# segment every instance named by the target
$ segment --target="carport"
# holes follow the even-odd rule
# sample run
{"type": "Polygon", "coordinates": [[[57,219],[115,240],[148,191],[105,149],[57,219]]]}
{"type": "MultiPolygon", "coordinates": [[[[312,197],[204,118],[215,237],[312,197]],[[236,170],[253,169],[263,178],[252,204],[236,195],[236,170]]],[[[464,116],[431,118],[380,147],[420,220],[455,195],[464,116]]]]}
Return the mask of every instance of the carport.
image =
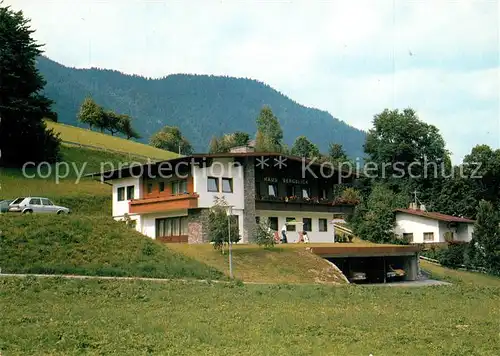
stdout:
{"type": "Polygon", "coordinates": [[[418,246],[380,245],[349,246],[344,244],[338,244],[338,246],[312,247],[312,252],[328,260],[336,265],[352,283],[382,283],[400,281],[416,281],[418,274],[418,254],[420,250],[418,246]]]}

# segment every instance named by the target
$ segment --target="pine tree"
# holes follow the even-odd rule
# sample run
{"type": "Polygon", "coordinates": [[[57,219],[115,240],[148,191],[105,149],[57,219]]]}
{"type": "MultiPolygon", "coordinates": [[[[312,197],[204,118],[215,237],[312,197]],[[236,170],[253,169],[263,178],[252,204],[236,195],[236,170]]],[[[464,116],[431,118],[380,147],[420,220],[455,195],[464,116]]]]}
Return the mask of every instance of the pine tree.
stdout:
{"type": "Polygon", "coordinates": [[[53,162],[57,160],[59,151],[59,137],[51,130],[47,130],[43,118],[57,120],[57,115],[51,111],[52,102],[41,93],[45,85],[45,81],[39,73],[35,66],[37,58],[42,52],[39,46],[32,37],[34,31],[30,29],[29,20],[25,18],[21,11],[16,12],[0,4],[0,143],[0,161],[2,166],[20,166],[29,161],[34,162],[48,161],[53,162]]]}

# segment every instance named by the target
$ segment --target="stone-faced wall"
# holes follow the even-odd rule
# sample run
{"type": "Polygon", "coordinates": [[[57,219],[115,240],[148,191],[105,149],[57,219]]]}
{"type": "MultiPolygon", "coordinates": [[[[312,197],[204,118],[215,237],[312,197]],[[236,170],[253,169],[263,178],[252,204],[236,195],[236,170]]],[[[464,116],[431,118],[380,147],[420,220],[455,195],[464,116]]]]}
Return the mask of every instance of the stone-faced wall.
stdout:
{"type": "Polygon", "coordinates": [[[208,242],[208,238],[206,232],[206,230],[203,225],[204,219],[204,209],[195,209],[189,210],[188,217],[188,243],[201,243],[208,242]]]}
{"type": "Polygon", "coordinates": [[[244,208],[243,227],[243,231],[242,242],[247,243],[253,241],[255,234],[257,225],[255,220],[256,214],[255,201],[256,197],[255,186],[255,161],[253,157],[247,157],[244,163],[244,172],[243,170],[244,178],[244,208]]]}

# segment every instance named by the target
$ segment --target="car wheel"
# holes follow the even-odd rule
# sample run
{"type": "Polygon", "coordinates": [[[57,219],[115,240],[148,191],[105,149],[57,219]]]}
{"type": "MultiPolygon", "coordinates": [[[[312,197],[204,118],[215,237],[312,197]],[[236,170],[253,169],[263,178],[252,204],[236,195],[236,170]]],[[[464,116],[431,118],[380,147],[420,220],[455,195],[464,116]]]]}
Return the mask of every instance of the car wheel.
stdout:
{"type": "Polygon", "coordinates": [[[60,215],[64,214],[64,211],[58,211],[57,214],[60,215]]]}
{"type": "Polygon", "coordinates": [[[22,213],[24,214],[31,214],[34,212],[31,210],[27,210],[22,213]]]}

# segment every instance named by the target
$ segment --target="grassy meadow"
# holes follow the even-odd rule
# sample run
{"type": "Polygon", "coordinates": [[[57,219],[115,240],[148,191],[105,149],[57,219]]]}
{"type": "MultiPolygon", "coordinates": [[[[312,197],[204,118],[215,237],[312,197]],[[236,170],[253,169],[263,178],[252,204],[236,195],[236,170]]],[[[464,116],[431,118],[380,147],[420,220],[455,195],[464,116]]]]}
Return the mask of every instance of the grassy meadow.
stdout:
{"type": "MultiPolygon", "coordinates": [[[[87,178],[77,179],[84,174],[99,172],[102,164],[106,163],[106,167],[113,166],[117,167],[120,163],[124,164],[130,162],[129,157],[125,155],[97,150],[69,147],[61,145],[61,162],[50,166],[44,165],[37,168],[27,166],[25,176],[21,169],[0,169],[0,199],[15,198],[21,196],[41,196],[51,198],[54,203],[70,207],[73,213],[111,215],[111,187],[98,181],[87,178]],[[57,168],[60,175],[55,174],[57,168]]],[[[134,162],[144,162],[144,159],[135,159],[134,162]]]]}
{"type": "MultiPolygon", "coordinates": [[[[310,252],[306,251],[306,247],[302,244],[292,244],[276,246],[272,248],[265,248],[254,245],[233,245],[233,267],[234,277],[244,282],[265,283],[329,283],[342,284],[346,283],[340,272],[327,261],[310,252]]],[[[204,244],[197,245],[179,244],[170,244],[169,248],[200,261],[228,274],[229,264],[227,250],[224,255],[214,249],[212,245],[204,244]]]]}
{"type": "Polygon", "coordinates": [[[128,227],[122,222],[117,222],[106,216],[50,215],[20,215],[1,214],[0,219],[1,232],[0,237],[0,265],[3,273],[29,273],[68,274],[115,276],[130,276],[164,278],[218,279],[223,277],[222,273],[216,269],[194,259],[168,249],[166,245],[150,239],[128,227]]]}
{"type": "Polygon", "coordinates": [[[164,160],[174,158],[178,156],[177,154],[133,141],[87,129],[77,127],[53,122],[47,119],[46,123],[48,128],[50,128],[59,133],[62,140],[79,144],[99,147],[104,150],[109,150],[121,152],[127,156],[129,160],[134,158],[134,154],[137,155],[148,157],[152,160],[164,160]]]}
{"type": "Polygon", "coordinates": [[[430,355],[500,355],[500,287],[469,284],[415,288],[393,287],[331,286],[207,284],[180,282],[70,280],[59,278],[22,278],[2,277],[0,281],[0,351],[6,355],[70,355],[74,354],[167,355],[430,355]]]}

